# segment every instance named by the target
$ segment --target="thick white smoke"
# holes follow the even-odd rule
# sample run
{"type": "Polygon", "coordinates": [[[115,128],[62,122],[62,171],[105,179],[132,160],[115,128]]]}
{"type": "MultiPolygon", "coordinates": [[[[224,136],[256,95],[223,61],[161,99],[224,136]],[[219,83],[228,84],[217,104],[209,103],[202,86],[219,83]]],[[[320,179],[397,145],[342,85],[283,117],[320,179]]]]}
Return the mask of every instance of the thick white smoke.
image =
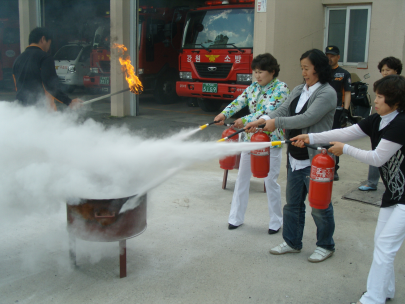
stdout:
{"type": "MultiPolygon", "coordinates": [[[[185,141],[182,139],[195,132],[190,130],[162,139],[151,138],[147,139],[134,135],[126,128],[114,128],[106,130],[102,125],[91,120],[79,123],[76,115],[57,112],[49,112],[45,109],[30,107],[22,107],[14,103],[0,102],[0,207],[4,211],[4,207],[22,211],[26,214],[33,210],[54,208],[67,199],[78,198],[99,199],[120,198],[144,193],[163,182],[170,176],[192,163],[217,158],[239,151],[263,147],[263,144],[235,144],[194,141],[185,141]]],[[[8,212],[1,212],[0,217],[11,218],[8,212]]]]}

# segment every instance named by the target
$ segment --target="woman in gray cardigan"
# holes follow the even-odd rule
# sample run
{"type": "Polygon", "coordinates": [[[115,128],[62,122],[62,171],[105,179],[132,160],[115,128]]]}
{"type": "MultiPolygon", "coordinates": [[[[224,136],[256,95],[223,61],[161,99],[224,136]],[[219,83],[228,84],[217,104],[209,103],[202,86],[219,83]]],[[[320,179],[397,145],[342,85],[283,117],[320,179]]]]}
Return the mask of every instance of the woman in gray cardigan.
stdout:
{"type": "MultiPolygon", "coordinates": [[[[305,83],[294,88],[287,100],[277,110],[246,126],[247,131],[253,131],[255,127],[266,122],[265,130],[270,132],[277,128],[286,129],[286,140],[300,134],[324,132],[331,129],[337,100],[336,92],[329,84],[331,77],[331,70],[326,56],[321,50],[313,49],[304,53],[300,58],[302,73],[305,83]]],[[[303,149],[290,145],[288,145],[286,203],[283,210],[283,236],[284,242],[270,250],[271,254],[299,253],[302,248],[302,240],[305,221],[305,201],[309,188],[309,179],[311,162],[314,152],[308,149],[303,149]]],[[[333,237],[335,227],[333,207],[330,203],[328,208],[323,210],[313,208],[311,213],[317,227],[317,247],[312,255],[307,259],[311,262],[321,262],[333,255],[335,248],[333,237]]]]}

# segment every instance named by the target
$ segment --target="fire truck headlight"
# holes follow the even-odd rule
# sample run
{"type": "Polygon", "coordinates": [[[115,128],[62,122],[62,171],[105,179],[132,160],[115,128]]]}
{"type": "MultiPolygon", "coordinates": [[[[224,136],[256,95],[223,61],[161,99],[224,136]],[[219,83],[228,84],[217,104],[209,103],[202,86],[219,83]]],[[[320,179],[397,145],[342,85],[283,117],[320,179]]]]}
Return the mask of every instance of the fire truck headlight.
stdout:
{"type": "Polygon", "coordinates": [[[237,83],[251,83],[252,81],[252,74],[237,74],[237,83]]]}
{"type": "Polygon", "coordinates": [[[190,72],[180,72],[180,79],[187,79],[191,80],[192,78],[192,73],[190,72]]]}
{"type": "Polygon", "coordinates": [[[77,72],[76,71],[75,65],[70,65],[68,68],[68,72],[73,73],[77,72]]]}
{"type": "Polygon", "coordinates": [[[92,73],[96,73],[97,75],[98,71],[98,68],[96,67],[97,68],[92,67],[94,68],[90,68],[90,72],[92,73]]]}

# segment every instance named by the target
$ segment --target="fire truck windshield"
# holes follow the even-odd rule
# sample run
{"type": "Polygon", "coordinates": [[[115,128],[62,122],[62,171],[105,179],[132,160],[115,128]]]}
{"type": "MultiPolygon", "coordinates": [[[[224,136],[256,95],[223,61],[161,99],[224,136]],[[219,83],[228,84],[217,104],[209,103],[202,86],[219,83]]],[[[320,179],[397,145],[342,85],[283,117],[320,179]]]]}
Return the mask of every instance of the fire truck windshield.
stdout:
{"type": "Polygon", "coordinates": [[[184,31],[182,47],[187,49],[206,48],[212,49],[219,48],[253,48],[254,9],[238,8],[231,9],[197,11],[188,13],[184,31]]]}

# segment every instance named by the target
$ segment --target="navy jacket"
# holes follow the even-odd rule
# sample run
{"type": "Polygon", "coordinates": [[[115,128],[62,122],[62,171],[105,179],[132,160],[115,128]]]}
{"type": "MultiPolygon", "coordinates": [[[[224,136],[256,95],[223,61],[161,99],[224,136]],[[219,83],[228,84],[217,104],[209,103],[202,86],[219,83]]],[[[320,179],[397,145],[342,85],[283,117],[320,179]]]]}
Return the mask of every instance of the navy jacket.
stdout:
{"type": "MultiPolygon", "coordinates": [[[[52,56],[45,52],[40,48],[36,46],[29,46],[23,53],[18,56],[13,66],[13,75],[17,92],[16,99],[23,105],[32,105],[37,103],[41,99],[48,98],[55,99],[64,104],[69,105],[72,100],[61,90],[61,86],[58,77],[56,73],[54,60],[52,56]]],[[[53,105],[53,99],[51,102],[53,105]]]]}

